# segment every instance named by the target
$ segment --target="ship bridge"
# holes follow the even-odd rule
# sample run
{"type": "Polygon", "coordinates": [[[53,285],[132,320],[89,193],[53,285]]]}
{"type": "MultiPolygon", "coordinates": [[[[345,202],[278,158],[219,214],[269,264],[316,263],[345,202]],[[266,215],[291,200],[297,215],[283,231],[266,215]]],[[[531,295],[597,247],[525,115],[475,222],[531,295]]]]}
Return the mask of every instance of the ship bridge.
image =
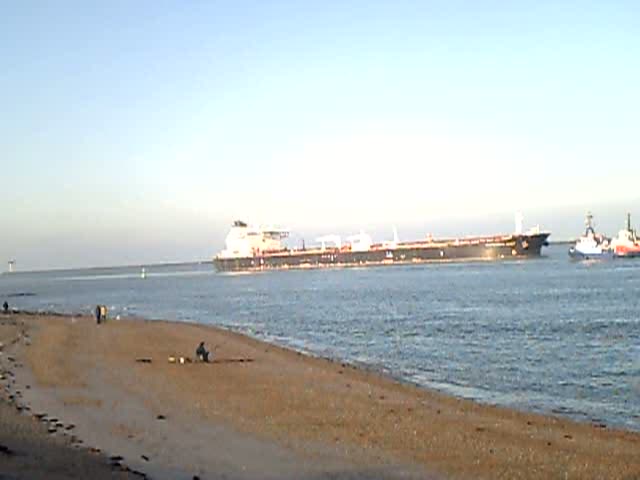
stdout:
{"type": "Polygon", "coordinates": [[[241,258],[252,257],[268,251],[278,251],[283,249],[281,240],[289,236],[289,230],[272,226],[250,226],[246,223],[238,220],[234,222],[225,240],[225,248],[218,256],[222,258],[241,258]]]}

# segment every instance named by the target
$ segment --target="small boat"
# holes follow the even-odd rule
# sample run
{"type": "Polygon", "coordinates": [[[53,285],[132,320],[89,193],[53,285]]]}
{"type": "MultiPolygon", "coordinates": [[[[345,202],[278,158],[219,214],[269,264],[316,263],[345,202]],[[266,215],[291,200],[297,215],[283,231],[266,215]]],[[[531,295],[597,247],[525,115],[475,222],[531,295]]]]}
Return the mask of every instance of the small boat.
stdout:
{"type": "Polygon", "coordinates": [[[617,237],[613,239],[611,243],[615,256],[627,258],[636,257],[640,257],[640,241],[635,230],[631,228],[631,222],[630,215],[628,212],[627,219],[626,229],[620,230],[617,237]]]}
{"type": "Polygon", "coordinates": [[[585,233],[579,238],[574,246],[570,247],[568,253],[571,258],[577,260],[595,260],[600,259],[602,260],[614,258],[614,251],[608,238],[600,234],[596,233],[593,224],[593,215],[588,211],[585,222],[586,226],[585,233]]]}

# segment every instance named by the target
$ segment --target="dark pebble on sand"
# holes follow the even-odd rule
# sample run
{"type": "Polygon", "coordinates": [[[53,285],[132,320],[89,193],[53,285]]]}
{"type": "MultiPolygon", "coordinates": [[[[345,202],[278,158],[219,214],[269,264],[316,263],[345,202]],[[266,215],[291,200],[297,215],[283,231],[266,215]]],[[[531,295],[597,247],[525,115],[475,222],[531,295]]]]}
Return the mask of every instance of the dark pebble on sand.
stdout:
{"type": "Polygon", "coordinates": [[[163,415],[157,415],[156,419],[157,418],[159,420],[166,420],[166,417],[163,415]]]}
{"type": "Polygon", "coordinates": [[[149,461],[149,457],[148,457],[145,455],[141,455],[141,458],[146,461],[149,461]]]}

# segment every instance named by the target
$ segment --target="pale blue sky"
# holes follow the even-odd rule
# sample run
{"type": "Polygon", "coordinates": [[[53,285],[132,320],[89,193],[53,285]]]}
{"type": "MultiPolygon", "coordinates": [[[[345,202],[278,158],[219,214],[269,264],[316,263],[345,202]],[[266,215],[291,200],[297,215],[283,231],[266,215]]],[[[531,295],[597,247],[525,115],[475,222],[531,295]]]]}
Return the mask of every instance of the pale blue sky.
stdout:
{"type": "Polygon", "coordinates": [[[377,232],[396,223],[405,236],[511,231],[514,211],[523,210],[526,224],[540,223],[562,239],[581,232],[584,211],[591,208],[610,235],[622,226],[627,209],[640,218],[640,131],[640,8],[638,2],[490,2],[486,1],[356,2],[22,2],[0,2],[0,156],[2,163],[0,260],[15,258],[23,269],[201,259],[211,257],[221,246],[229,222],[234,218],[287,225],[302,234],[355,232],[362,228],[377,232]]]}

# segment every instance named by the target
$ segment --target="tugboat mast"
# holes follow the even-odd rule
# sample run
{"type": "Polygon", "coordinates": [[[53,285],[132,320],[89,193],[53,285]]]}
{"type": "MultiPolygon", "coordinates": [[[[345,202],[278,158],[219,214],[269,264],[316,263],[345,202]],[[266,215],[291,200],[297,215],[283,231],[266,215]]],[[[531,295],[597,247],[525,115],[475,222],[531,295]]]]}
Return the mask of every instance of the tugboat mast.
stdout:
{"type": "Polygon", "coordinates": [[[591,233],[595,235],[595,232],[593,224],[593,217],[592,212],[588,211],[585,218],[585,222],[586,228],[585,232],[587,235],[591,233]]]}

